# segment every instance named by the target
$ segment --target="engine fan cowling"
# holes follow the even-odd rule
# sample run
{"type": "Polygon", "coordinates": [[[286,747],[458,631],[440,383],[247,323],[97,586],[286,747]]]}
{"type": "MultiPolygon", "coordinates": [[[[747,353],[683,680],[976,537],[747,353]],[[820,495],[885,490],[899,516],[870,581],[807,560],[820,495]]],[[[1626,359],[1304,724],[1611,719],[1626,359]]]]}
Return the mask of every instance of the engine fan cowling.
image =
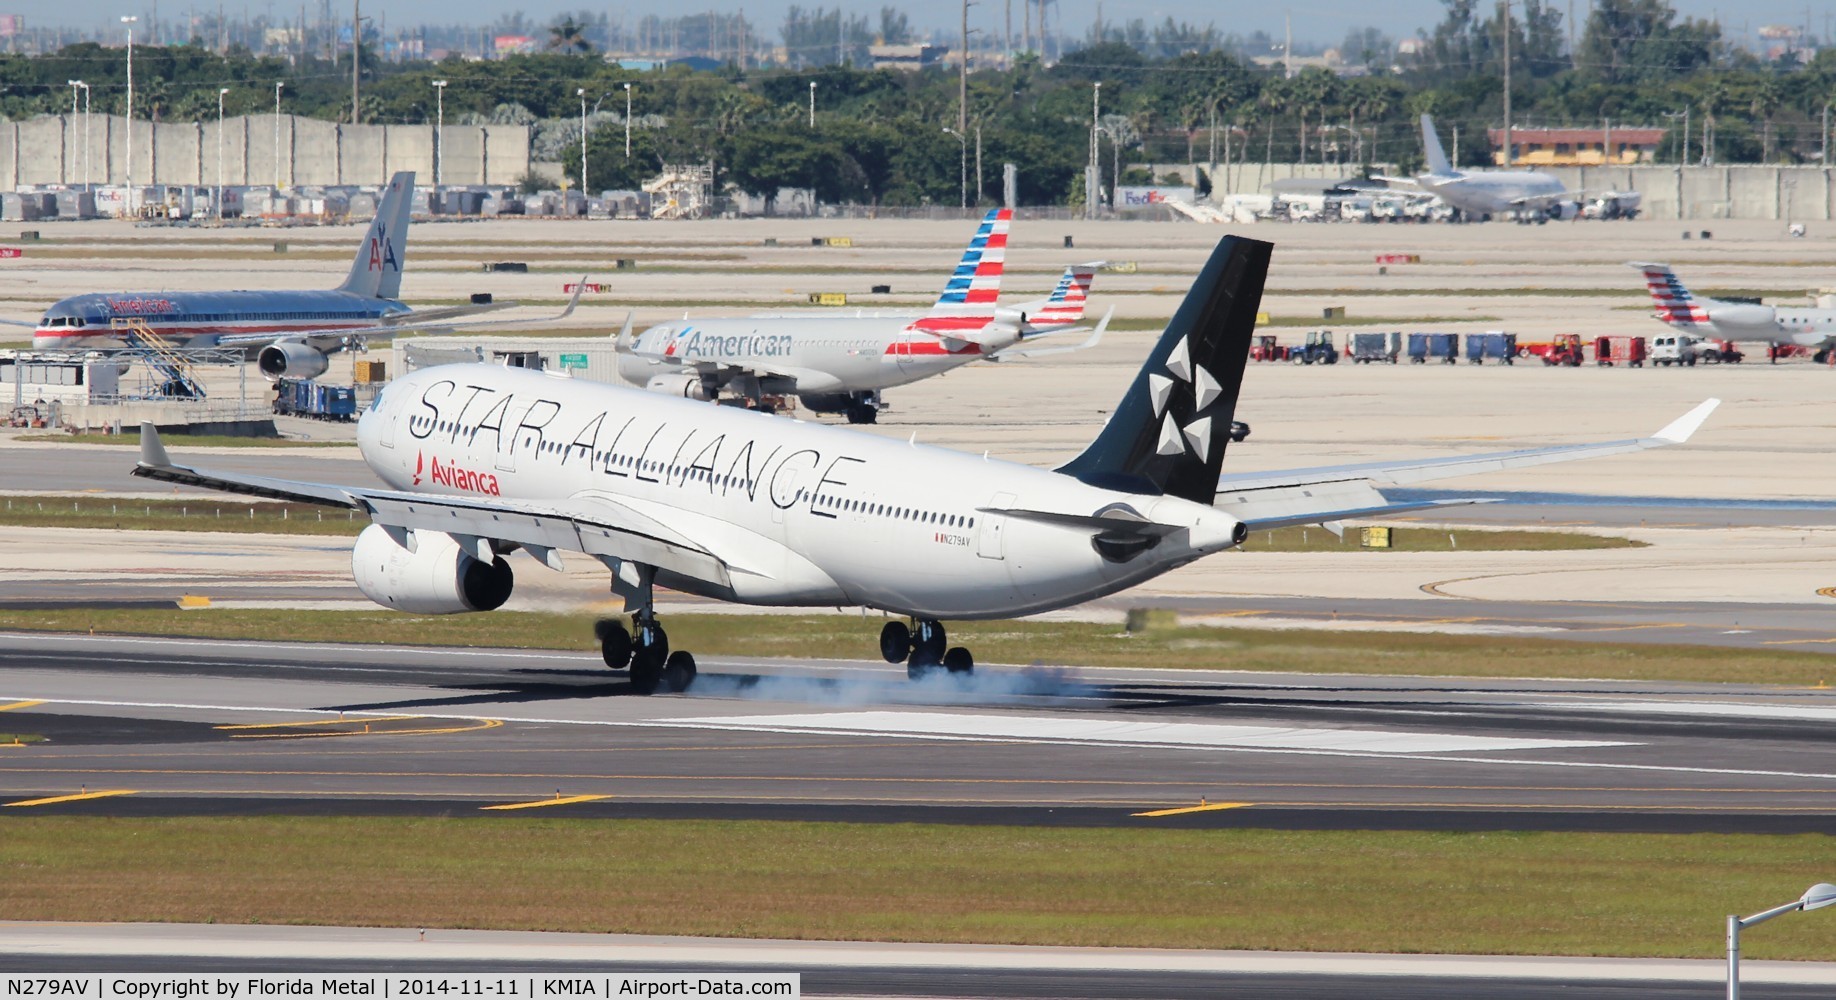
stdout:
{"type": "Polygon", "coordinates": [[[327,355],[304,343],[293,341],[282,341],[263,347],[256,358],[260,372],[271,381],[286,378],[301,380],[316,378],[328,369],[329,361],[327,355]]]}
{"type": "Polygon", "coordinates": [[[673,373],[656,375],[649,379],[645,386],[647,391],[701,401],[713,400],[713,395],[708,391],[706,383],[699,375],[673,373]]]}
{"type": "Polygon", "coordinates": [[[510,598],[514,584],[513,571],[501,556],[486,564],[464,551],[449,535],[428,531],[416,532],[416,549],[412,552],[397,543],[382,526],[373,524],[360,533],[352,553],[352,573],[358,588],[371,600],[391,609],[420,614],[447,614],[498,609],[510,598]]]}
{"type": "Polygon", "coordinates": [[[1578,203],[1571,201],[1560,201],[1551,205],[1548,210],[1548,214],[1551,219],[1562,221],[1569,221],[1579,217],[1582,208],[1578,203]]]}

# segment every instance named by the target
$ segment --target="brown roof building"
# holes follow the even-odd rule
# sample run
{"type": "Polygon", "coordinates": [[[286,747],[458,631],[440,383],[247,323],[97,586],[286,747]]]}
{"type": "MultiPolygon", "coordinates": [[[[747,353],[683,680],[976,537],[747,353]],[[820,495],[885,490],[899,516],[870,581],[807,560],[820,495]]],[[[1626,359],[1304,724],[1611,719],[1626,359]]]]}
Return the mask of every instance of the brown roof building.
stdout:
{"type": "MultiPolygon", "coordinates": [[[[1623,128],[1513,128],[1512,133],[1514,156],[1511,166],[1529,166],[1628,165],[1655,162],[1657,149],[1666,134],[1663,128],[1632,127],[1623,128]]],[[[1503,145],[1504,133],[1502,129],[1489,129],[1488,134],[1492,147],[1492,161],[1498,165],[1505,165],[1503,145]]]]}

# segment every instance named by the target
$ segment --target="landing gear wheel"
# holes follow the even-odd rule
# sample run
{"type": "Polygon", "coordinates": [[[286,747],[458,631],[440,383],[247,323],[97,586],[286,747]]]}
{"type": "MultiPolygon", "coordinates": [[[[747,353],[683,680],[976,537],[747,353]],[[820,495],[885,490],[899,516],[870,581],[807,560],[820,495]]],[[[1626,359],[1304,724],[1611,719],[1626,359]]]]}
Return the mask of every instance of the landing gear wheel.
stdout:
{"type": "Polygon", "coordinates": [[[867,404],[854,404],[849,407],[846,415],[849,423],[859,425],[876,423],[878,410],[874,406],[867,404]]]}
{"type": "Polygon", "coordinates": [[[615,670],[627,669],[631,661],[633,647],[632,636],[618,621],[602,620],[595,623],[595,632],[601,643],[602,658],[608,667],[615,670]]]}
{"type": "Polygon", "coordinates": [[[689,652],[679,650],[670,654],[664,664],[661,677],[663,690],[672,693],[685,691],[693,684],[697,672],[694,658],[689,652]]]}
{"type": "Polygon", "coordinates": [[[630,674],[632,687],[637,694],[647,695],[654,693],[663,679],[666,663],[669,657],[669,647],[666,633],[653,619],[647,623],[639,624],[636,637],[636,647],[630,659],[630,674]]]}
{"type": "Polygon", "coordinates": [[[951,674],[967,676],[973,672],[974,662],[971,652],[964,647],[959,646],[948,649],[943,658],[943,665],[951,674]]]}
{"type": "Polygon", "coordinates": [[[947,641],[944,629],[940,622],[930,619],[919,619],[916,632],[912,637],[908,663],[908,678],[919,681],[943,664],[947,641]]]}
{"type": "Polygon", "coordinates": [[[912,639],[910,630],[903,622],[889,621],[885,625],[880,636],[880,650],[884,659],[890,663],[904,662],[910,655],[912,648],[912,639]]]}

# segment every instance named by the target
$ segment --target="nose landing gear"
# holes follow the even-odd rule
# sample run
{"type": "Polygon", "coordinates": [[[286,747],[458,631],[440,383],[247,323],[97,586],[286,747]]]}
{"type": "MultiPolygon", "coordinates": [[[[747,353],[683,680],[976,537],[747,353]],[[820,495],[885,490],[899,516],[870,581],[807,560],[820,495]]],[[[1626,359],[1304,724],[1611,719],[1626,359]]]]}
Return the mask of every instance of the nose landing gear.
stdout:
{"type": "Polygon", "coordinates": [[[915,619],[915,629],[900,621],[890,621],[883,628],[880,639],[881,655],[890,663],[906,662],[910,680],[921,680],[941,668],[952,674],[966,676],[973,672],[974,661],[971,653],[964,647],[948,647],[946,633],[942,624],[934,619],[915,619]]]}

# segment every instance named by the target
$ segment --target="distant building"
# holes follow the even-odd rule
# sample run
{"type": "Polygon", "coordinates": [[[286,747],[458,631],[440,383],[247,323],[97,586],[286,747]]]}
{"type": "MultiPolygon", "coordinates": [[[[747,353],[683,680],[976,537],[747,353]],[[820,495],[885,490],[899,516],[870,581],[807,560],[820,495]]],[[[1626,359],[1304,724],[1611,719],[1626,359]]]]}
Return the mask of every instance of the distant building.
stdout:
{"type": "MultiPolygon", "coordinates": [[[[1630,165],[1655,162],[1657,149],[1666,134],[1663,128],[1635,127],[1609,129],[1545,128],[1514,128],[1511,133],[1514,150],[1513,166],[1630,165]]],[[[1505,166],[1503,129],[1489,129],[1488,134],[1492,148],[1492,160],[1495,165],[1505,166]]]]}
{"type": "Polygon", "coordinates": [[[878,44],[869,46],[869,55],[873,69],[895,69],[911,71],[920,70],[940,63],[944,55],[950,50],[946,47],[926,44],[889,45],[878,44]]]}

